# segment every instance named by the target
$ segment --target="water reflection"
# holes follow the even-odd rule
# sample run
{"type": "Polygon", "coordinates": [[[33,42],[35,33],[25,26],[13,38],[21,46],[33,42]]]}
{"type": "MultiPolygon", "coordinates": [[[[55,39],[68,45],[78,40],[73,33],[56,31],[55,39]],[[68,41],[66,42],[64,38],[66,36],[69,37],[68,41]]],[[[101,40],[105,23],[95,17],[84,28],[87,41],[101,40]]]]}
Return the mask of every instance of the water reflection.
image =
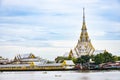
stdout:
{"type": "Polygon", "coordinates": [[[84,76],[83,77],[82,76],[80,80],[90,80],[88,77],[84,76]]]}
{"type": "Polygon", "coordinates": [[[0,80],[120,80],[119,74],[120,76],[120,71],[28,71],[26,72],[1,72],[0,75],[0,80]]]}

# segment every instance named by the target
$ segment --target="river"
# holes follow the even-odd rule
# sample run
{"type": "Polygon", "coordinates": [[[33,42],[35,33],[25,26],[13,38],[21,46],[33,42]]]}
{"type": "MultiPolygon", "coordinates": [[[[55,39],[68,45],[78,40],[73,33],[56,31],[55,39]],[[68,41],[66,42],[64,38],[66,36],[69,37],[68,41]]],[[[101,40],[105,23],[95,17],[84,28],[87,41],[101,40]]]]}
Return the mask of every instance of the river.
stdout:
{"type": "Polygon", "coordinates": [[[112,70],[113,71],[28,71],[24,72],[26,71],[16,72],[0,72],[0,80],[120,80],[120,71],[116,71],[112,70]]]}

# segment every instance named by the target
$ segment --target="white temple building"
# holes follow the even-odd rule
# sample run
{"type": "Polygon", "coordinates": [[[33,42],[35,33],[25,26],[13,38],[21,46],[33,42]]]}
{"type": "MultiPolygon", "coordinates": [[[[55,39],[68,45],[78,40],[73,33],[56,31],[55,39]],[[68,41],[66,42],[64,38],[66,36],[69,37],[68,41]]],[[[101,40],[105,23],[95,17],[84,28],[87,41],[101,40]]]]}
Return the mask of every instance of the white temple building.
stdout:
{"type": "Polygon", "coordinates": [[[95,49],[92,44],[88,34],[86,25],[85,20],[85,16],[84,7],[83,9],[83,22],[81,30],[81,33],[78,41],[76,47],[75,45],[74,49],[71,49],[68,55],[69,57],[73,57],[77,58],[82,56],[83,55],[91,55],[95,53],[96,54],[104,52],[104,50],[95,50],[95,49]]]}
{"type": "Polygon", "coordinates": [[[15,57],[13,61],[14,63],[23,64],[30,64],[31,62],[37,64],[45,64],[49,61],[48,60],[40,58],[41,57],[37,57],[33,54],[31,53],[29,54],[21,54],[20,56],[20,54],[16,56],[15,57]]]}

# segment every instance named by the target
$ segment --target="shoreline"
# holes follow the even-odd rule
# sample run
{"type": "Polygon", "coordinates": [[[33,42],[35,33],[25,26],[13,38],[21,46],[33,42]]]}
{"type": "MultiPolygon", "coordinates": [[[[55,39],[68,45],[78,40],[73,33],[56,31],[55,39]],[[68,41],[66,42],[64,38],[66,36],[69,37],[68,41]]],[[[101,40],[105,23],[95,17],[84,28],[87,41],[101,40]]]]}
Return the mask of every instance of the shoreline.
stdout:
{"type": "Polygon", "coordinates": [[[20,71],[79,71],[76,69],[32,69],[30,70],[0,70],[0,72],[4,72],[11,71],[9,72],[15,71],[13,72],[20,71]]]}
{"type": "Polygon", "coordinates": [[[26,71],[112,71],[110,70],[114,71],[115,70],[120,71],[120,67],[119,69],[87,69],[83,70],[79,69],[35,69],[23,70],[22,69],[16,70],[9,70],[11,69],[7,70],[0,70],[0,72],[15,72],[20,71],[20,72],[24,71],[28,72],[26,71]]]}

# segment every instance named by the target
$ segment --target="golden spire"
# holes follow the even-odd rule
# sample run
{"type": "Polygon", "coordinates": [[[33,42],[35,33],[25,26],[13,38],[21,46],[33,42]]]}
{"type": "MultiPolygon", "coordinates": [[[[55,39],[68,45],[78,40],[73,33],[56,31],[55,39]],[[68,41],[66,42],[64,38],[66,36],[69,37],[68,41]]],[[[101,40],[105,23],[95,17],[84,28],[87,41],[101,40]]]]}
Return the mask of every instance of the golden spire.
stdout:
{"type": "Polygon", "coordinates": [[[83,21],[82,30],[87,30],[85,22],[85,8],[83,8],[83,21]]]}
{"type": "Polygon", "coordinates": [[[85,23],[85,9],[83,7],[83,23],[85,23]]]}
{"type": "Polygon", "coordinates": [[[82,30],[81,28],[82,31],[80,37],[80,41],[85,42],[89,41],[89,36],[88,35],[86,26],[85,21],[85,12],[83,7],[83,19],[82,30]]]}
{"type": "Polygon", "coordinates": [[[73,56],[72,48],[69,53],[69,56],[67,57],[72,58],[73,56]]]}
{"type": "Polygon", "coordinates": [[[83,22],[81,30],[81,34],[77,44],[75,48],[69,52],[69,57],[71,57],[72,56],[77,58],[83,55],[92,55],[95,50],[94,47],[93,47],[88,35],[86,26],[85,21],[85,10],[83,7],[83,22]]]}

